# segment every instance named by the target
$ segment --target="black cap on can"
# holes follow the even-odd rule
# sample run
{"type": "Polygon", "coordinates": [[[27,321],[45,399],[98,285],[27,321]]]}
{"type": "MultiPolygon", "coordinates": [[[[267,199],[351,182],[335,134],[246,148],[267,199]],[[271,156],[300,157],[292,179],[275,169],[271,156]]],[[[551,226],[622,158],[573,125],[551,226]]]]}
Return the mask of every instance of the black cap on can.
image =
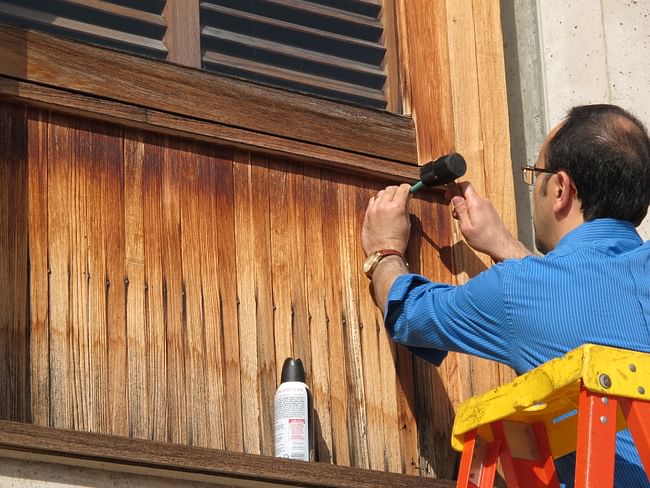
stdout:
{"type": "Polygon", "coordinates": [[[305,374],[303,365],[300,359],[287,358],[284,362],[282,369],[281,378],[281,382],[295,381],[298,382],[305,382],[305,374]]]}

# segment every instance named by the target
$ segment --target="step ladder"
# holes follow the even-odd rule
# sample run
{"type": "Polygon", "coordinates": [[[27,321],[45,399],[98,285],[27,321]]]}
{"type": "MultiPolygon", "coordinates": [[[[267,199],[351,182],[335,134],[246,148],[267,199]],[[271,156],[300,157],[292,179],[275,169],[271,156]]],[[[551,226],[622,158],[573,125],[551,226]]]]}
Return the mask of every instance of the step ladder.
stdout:
{"type": "Polygon", "coordinates": [[[626,427],[630,430],[647,475],[650,480],[650,354],[616,348],[587,344],[569,352],[563,357],[551,360],[506,384],[482,395],[471,398],[459,406],[452,432],[452,448],[462,452],[457,488],[492,488],[499,460],[508,488],[560,487],[553,460],[576,450],[575,488],[600,488],[613,486],[616,432],[626,427]]]}

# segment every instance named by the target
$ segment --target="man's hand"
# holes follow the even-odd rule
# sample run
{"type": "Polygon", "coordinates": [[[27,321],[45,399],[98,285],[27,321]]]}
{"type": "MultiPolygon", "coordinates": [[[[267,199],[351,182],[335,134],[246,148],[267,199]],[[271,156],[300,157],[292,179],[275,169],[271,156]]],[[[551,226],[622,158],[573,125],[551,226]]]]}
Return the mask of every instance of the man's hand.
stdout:
{"type": "Polygon", "coordinates": [[[408,207],[410,195],[410,185],[404,183],[400,186],[390,186],[378,192],[376,196],[371,198],[366,211],[362,232],[362,245],[366,255],[381,249],[395,249],[404,253],[407,247],[410,231],[410,220],[408,207]]]}
{"type": "Polygon", "coordinates": [[[519,241],[513,238],[490,201],[479,196],[469,181],[456,184],[461,194],[451,197],[451,203],[453,207],[452,215],[459,221],[461,231],[470,246],[476,250],[488,254],[496,262],[511,258],[520,258],[534,254],[519,241]]]}
{"type": "MultiPolygon", "coordinates": [[[[366,255],[382,249],[395,249],[405,254],[410,232],[410,219],[408,207],[410,195],[410,185],[404,184],[400,186],[390,186],[383,190],[379,191],[377,195],[371,198],[366,211],[362,232],[362,244],[366,255]]],[[[385,311],[386,300],[393,283],[398,276],[408,273],[408,270],[402,258],[393,255],[383,258],[376,267],[372,277],[372,285],[375,299],[381,310],[385,311]]]]}

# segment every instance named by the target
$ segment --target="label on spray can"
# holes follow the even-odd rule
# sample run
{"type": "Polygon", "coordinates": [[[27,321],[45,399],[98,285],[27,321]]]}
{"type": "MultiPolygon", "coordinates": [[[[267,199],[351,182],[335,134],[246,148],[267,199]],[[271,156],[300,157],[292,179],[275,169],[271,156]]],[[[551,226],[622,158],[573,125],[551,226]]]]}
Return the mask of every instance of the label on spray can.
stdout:
{"type": "Polygon", "coordinates": [[[308,390],[305,383],[290,381],[281,384],[276,392],[275,399],[275,456],[280,457],[310,461],[310,440],[309,405],[308,390]]]}

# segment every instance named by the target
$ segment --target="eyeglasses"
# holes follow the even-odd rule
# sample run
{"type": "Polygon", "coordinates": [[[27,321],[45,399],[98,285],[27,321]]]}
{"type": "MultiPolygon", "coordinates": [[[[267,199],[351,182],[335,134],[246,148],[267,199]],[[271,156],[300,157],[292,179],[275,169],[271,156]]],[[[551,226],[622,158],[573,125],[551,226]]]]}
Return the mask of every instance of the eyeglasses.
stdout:
{"type": "Polygon", "coordinates": [[[524,182],[528,185],[533,186],[535,183],[537,173],[541,173],[556,174],[560,170],[550,170],[542,168],[538,168],[533,166],[521,166],[522,174],[522,178],[524,182]]]}

